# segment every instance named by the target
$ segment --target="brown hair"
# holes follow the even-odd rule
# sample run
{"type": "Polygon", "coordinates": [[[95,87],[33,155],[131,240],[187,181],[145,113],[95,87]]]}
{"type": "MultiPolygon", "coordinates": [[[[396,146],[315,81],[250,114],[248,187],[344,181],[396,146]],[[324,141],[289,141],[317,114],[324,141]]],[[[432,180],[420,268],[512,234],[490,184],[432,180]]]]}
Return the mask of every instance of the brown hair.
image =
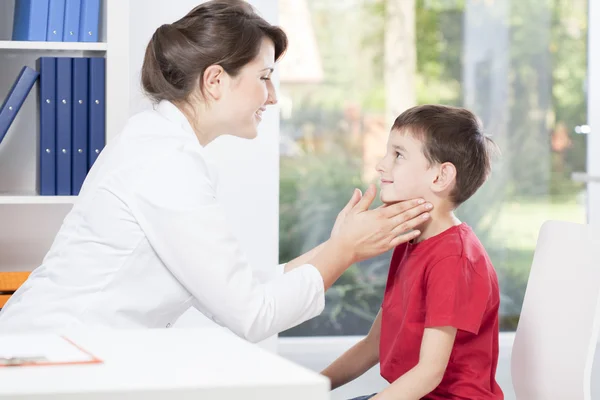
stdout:
{"type": "Polygon", "coordinates": [[[482,125],[476,116],[467,109],[440,105],[424,105],[411,108],[402,113],[394,122],[392,129],[402,131],[406,130],[422,142],[424,155],[431,164],[450,162],[456,167],[456,184],[450,195],[453,203],[457,206],[469,199],[485,182],[491,171],[491,161],[493,153],[497,149],[495,144],[488,136],[484,135],[482,125]]]}
{"type": "Polygon", "coordinates": [[[178,21],[160,26],[153,35],[147,47],[141,73],[142,86],[147,95],[156,102],[163,100],[176,101],[186,101],[195,88],[197,80],[210,65],[220,65],[230,76],[236,76],[242,67],[254,59],[259,53],[262,40],[266,37],[273,41],[275,49],[275,60],[279,59],[286,49],[288,43],[286,34],[278,27],[272,25],[259,16],[251,5],[241,0],[212,0],[199,5],[178,21]]]}

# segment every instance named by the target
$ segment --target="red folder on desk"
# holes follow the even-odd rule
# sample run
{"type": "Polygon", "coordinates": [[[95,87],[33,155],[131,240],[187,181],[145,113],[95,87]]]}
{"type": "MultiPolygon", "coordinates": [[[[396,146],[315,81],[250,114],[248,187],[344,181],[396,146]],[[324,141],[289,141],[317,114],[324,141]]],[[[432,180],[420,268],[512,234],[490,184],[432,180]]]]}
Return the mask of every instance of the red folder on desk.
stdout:
{"type": "Polygon", "coordinates": [[[4,335],[0,336],[0,367],[37,366],[64,365],[98,364],[103,362],[91,353],[83,348],[67,337],[55,335],[39,335],[32,334],[28,335],[4,335]]]}

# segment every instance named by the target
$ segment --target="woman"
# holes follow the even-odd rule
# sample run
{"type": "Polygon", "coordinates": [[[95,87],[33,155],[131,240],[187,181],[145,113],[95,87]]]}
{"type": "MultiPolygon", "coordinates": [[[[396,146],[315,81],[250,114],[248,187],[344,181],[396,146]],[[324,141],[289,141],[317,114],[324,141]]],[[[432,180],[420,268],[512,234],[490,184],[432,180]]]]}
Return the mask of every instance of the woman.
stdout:
{"type": "Polygon", "coordinates": [[[244,1],[217,0],[203,3],[177,22],[158,28],[147,47],[142,70],[142,83],[146,92],[157,104],[155,108],[132,117],[122,132],[105,148],[89,173],[74,207],[65,220],[42,264],[12,297],[0,314],[0,332],[52,330],[65,330],[83,325],[122,328],[170,327],[191,305],[246,340],[259,341],[318,315],[324,307],[324,293],[351,264],[384,252],[416,236],[417,232],[406,233],[423,221],[426,205],[415,201],[374,210],[368,209],[375,195],[375,187],[370,187],[362,198],[356,193],[339,216],[329,241],[286,265],[272,282],[258,282],[226,223],[226,217],[216,198],[210,171],[203,155],[205,147],[218,136],[228,134],[250,139],[254,138],[264,110],[277,101],[271,78],[275,62],[287,48],[285,33],[260,18],[244,1]]]}

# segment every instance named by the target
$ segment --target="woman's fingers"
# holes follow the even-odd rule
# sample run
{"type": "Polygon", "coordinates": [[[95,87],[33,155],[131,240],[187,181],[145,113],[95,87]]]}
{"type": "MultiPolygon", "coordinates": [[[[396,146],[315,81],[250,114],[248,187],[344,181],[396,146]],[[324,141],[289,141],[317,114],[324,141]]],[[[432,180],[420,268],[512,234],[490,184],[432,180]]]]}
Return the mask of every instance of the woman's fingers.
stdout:
{"type": "Polygon", "coordinates": [[[355,189],[353,194],[351,198],[344,208],[341,210],[336,218],[336,220],[332,229],[331,236],[336,236],[339,232],[345,220],[347,215],[354,206],[358,203],[362,196],[360,189],[355,189]]]}
{"type": "Polygon", "coordinates": [[[360,189],[355,189],[351,198],[344,208],[342,209],[341,213],[346,213],[356,205],[360,200],[362,196],[360,189]]]}
{"type": "Polygon", "coordinates": [[[393,224],[397,225],[401,223],[412,219],[422,214],[427,213],[432,209],[431,204],[426,203],[405,210],[405,211],[400,212],[395,215],[391,216],[390,219],[393,224]]]}
{"type": "Polygon", "coordinates": [[[376,195],[377,191],[374,185],[370,185],[362,197],[345,217],[346,223],[343,233],[345,242],[357,253],[353,256],[359,261],[382,253],[400,244],[416,238],[420,235],[418,227],[430,217],[428,211],[432,209],[432,205],[421,199],[408,200],[395,204],[383,206],[373,210],[368,210],[376,195]]]}
{"type": "Polygon", "coordinates": [[[392,218],[391,217],[392,233],[395,236],[413,229],[422,224],[428,220],[430,216],[428,212],[429,209],[424,205],[420,205],[420,206],[412,208],[392,218]]]}
{"type": "Polygon", "coordinates": [[[407,242],[418,237],[421,233],[421,232],[417,230],[412,230],[414,231],[407,232],[395,237],[390,243],[390,248],[394,248],[399,245],[407,242]]]}
{"type": "Polygon", "coordinates": [[[377,192],[374,184],[370,184],[368,188],[360,200],[352,209],[358,212],[362,212],[368,210],[370,206],[374,200],[377,192]]]}
{"type": "Polygon", "coordinates": [[[426,202],[422,199],[413,199],[409,200],[403,201],[393,204],[387,205],[381,207],[381,213],[386,217],[391,218],[403,213],[408,210],[412,209],[416,207],[429,207],[431,204],[426,202]]]}
{"type": "Polygon", "coordinates": [[[407,232],[417,227],[428,220],[430,216],[428,211],[431,210],[431,204],[425,203],[409,209],[395,216],[390,219],[391,223],[392,235],[397,236],[405,232],[407,232]]]}

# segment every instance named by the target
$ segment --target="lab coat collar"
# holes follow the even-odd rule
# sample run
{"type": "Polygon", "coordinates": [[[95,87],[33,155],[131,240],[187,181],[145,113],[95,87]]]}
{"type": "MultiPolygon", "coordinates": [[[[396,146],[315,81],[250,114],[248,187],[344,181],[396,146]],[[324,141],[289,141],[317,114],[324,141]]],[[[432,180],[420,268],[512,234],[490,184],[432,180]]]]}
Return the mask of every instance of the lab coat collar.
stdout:
{"type": "Polygon", "coordinates": [[[180,127],[186,133],[188,133],[193,136],[194,146],[198,146],[197,148],[202,155],[207,166],[210,180],[215,188],[218,186],[218,170],[215,163],[211,162],[209,155],[206,151],[206,148],[200,144],[192,127],[187,118],[180,109],[171,102],[167,100],[162,100],[156,105],[155,110],[165,118],[180,127]]]}
{"type": "MultiPolygon", "coordinates": [[[[164,117],[181,127],[185,132],[193,135],[197,141],[196,135],[192,127],[187,118],[180,109],[171,102],[167,100],[161,100],[157,105],[155,109],[159,113],[164,117]]],[[[200,147],[203,147],[199,142],[200,147]]]]}

